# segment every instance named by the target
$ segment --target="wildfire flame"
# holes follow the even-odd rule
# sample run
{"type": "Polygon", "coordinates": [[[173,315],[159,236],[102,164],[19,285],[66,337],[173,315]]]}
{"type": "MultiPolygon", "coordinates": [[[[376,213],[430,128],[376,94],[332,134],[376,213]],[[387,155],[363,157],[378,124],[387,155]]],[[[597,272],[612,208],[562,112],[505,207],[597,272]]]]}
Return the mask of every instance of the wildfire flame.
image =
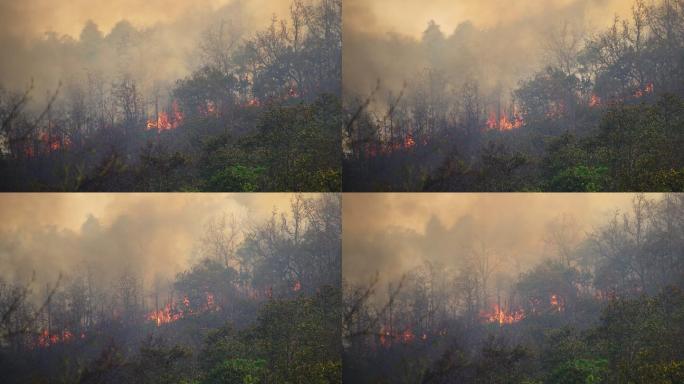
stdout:
{"type": "Polygon", "coordinates": [[[214,295],[209,292],[205,292],[206,301],[201,306],[199,312],[193,311],[189,297],[185,295],[182,301],[182,305],[179,305],[174,302],[167,303],[163,308],[149,312],[146,317],[148,321],[154,321],[158,327],[162,325],[172,323],[188,316],[203,312],[216,311],[220,310],[220,307],[216,304],[214,295]]]}
{"type": "Polygon", "coordinates": [[[509,312],[499,307],[499,305],[494,305],[491,312],[486,313],[482,313],[481,316],[486,323],[497,323],[500,325],[517,323],[525,317],[525,313],[522,309],[517,311],[509,312]]]}
{"type": "Polygon", "coordinates": [[[643,89],[637,89],[633,95],[636,98],[640,98],[648,94],[652,94],[654,91],[654,84],[652,83],[647,83],[643,89]]]}
{"type": "Polygon", "coordinates": [[[560,312],[564,311],[565,307],[563,299],[558,295],[556,294],[552,294],[550,298],[550,304],[553,310],[560,312]]]}
{"type": "MultiPolygon", "coordinates": [[[[75,335],[67,329],[65,329],[58,333],[51,333],[45,328],[38,336],[35,345],[40,348],[47,348],[54,345],[62,343],[67,343],[73,340],[75,335]]],[[[81,333],[81,338],[85,338],[85,334],[81,333]]]]}
{"type": "MultiPolygon", "coordinates": [[[[410,150],[416,147],[417,143],[414,137],[410,132],[403,138],[399,138],[394,140],[390,143],[384,145],[377,143],[372,143],[366,144],[365,149],[365,153],[367,157],[376,157],[380,155],[387,155],[399,151],[410,150]]],[[[423,139],[423,144],[426,145],[427,143],[427,139],[423,139]]]]}
{"type": "Polygon", "coordinates": [[[245,104],[242,105],[245,107],[259,107],[261,104],[260,100],[257,98],[251,98],[253,99],[249,99],[245,104]]]}
{"type": "Polygon", "coordinates": [[[589,107],[597,107],[601,105],[602,104],[602,100],[601,99],[598,95],[594,94],[592,94],[589,101],[589,107]]]}
{"type": "Polygon", "coordinates": [[[175,99],[172,104],[172,110],[170,115],[165,111],[160,112],[156,118],[148,120],[146,127],[147,130],[155,129],[159,132],[175,129],[179,127],[183,123],[184,117],[182,112],[179,107],[178,103],[175,99]]]}
{"type": "Polygon", "coordinates": [[[497,130],[504,131],[516,129],[521,128],[524,124],[524,120],[522,115],[518,112],[514,112],[510,118],[507,113],[502,113],[498,119],[497,117],[498,113],[494,111],[490,111],[486,124],[487,128],[493,130],[497,130]]]}

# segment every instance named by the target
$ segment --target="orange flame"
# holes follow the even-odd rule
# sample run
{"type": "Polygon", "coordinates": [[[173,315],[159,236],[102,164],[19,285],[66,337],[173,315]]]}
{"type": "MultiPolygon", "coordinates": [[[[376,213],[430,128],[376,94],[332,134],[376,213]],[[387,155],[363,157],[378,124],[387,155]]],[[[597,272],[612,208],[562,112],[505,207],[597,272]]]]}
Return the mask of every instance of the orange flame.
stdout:
{"type": "Polygon", "coordinates": [[[647,83],[643,89],[637,89],[634,94],[633,96],[636,98],[640,98],[648,94],[652,94],[654,91],[654,84],[652,83],[647,83]]]}
{"type": "MultiPolygon", "coordinates": [[[[47,348],[54,345],[62,343],[67,343],[73,340],[74,336],[72,332],[67,329],[65,329],[60,332],[51,334],[48,330],[43,330],[38,336],[34,346],[41,348],[47,348]]],[[[85,334],[81,333],[81,338],[85,338],[85,334]]]]}
{"type": "Polygon", "coordinates": [[[522,114],[515,112],[513,113],[511,118],[509,118],[508,114],[504,113],[497,119],[497,114],[495,111],[491,111],[486,122],[487,128],[494,130],[506,131],[521,128],[524,124],[524,120],[522,114]]]}
{"type": "Polygon", "coordinates": [[[155,129],[159,132],[178,128],[183,122],[184,116],[182,112],[179,107],[178,102],[175,99],[172,104],[171,118],[166,111],[160,112],[156,119],[149,119],[146,125],[146,129],[149,130],[155,129]]]}
{"type": "Polygon", "coordinates": [[[500,326],[506,324],[511,324],[521,321],[525,316],[523,309],[516,311],[512,312],[508,312],[501,308],[497,305],[494,305],[492,311],[488,313],[482,313],[481,316],[486,323],[498,323],[500,326]]]}
{"type": "Polygon", "coordinates": [[[601,99],[598,95],[594,94],[592,94],[589,101],[589,107],[597,107],[601,105],[602,104],[602,100],[601,99]]]}
{"type": "Polygon", "coordinates": [[[559,312],[560,312],[564,311],[565,307],[563,299],[560,296],[556,294],[552,294],[550,298],[550,304],[553,309],[559,312]]]}

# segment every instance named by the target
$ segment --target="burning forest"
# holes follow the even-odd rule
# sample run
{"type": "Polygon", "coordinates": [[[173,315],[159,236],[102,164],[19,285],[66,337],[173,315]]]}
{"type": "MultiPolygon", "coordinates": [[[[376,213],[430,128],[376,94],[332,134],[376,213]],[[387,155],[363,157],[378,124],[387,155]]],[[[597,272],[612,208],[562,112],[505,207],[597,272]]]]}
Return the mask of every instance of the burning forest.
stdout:
{"type": "Polygon", "coordinates": [[[357,383],[396,382],[427,383],[533,383],[586,382],[617,383],[626,381],[676,383],[684,377],[684,352],[679,341],[684,321],[684,195],[610,195],[588,194],[558,195],[436,195],[377,194],[344,196],[345,234],[343,240],[344,312],[343,316],[344,380],[357,383]]]}
{"type": "Polygon", "coordinates": [[[343,134],[345,191],[461,191],[484,192],[500,191],[607,192],[613,191],[674,192],[684,191],[684,160],[681,156],[683,99],[684,5],[678,0],[585,2],[581,1],[548,1],[542,4],[524,0],[505,3],[489,0],[452,3],[407,1],[405,10],[415,8],[410,15],[402,11],[387,13],[381,10],[392,6],[383,0],[367,2],[353,0],[345,23],[344,76],[346,125],[343,134]],[[437,17],[419,34],[414,31],[416,24],[437,17]],[[414,146],[399,145],[411,136],[414,146]],[[416,20],[415,15],[429,13],[426,20],[416,20]],[[357,20],[374,20],[374,23],[361,23],[357,20]]]}
{"type": "MultiPolygon", "coordinates": [[[[0,64],[0,190],[9,191],[231,191],[339,191],[341,187],[340,133],[341,107],[341,3],[337,0],[238,1],[220,0],[199,8],[164,17],[117,10],[139,21],[111,20],[95,8],[72,9],[69,3],[58,6],[64,19],[78,19],[63,30],[49,30],[56,25],[33,23],[20,24],[10,19],[0,30],[0,45],[14,53],[0,64]],[[83,21],[68,12],[80,12],[106,23],[101,26],[94,21],[83,21]]],[[[17,5],[0,4],[0,13],[23,19],[46,8],[36,0],[17,5]]],[[[188,6],[183,2],[177,2],[175,11],[188,6]]],[[[102,7],[121,7],[119,1],[102,7]]]]}
{"type": "Polygon", "coordinates": [[[340,198],[334,195],[282,195],[255,196],[221,195],[199,199],[189,195],[150,198],[139,195],[117,196],[17,195],[0,199],[3,211],[12,212],[0,229],[3,270],[0,279],[0,370],[5,383],[64,381],[72,383],[163,382],[175,383],[256,382],[303,382],[314,376],[319,383],[338,382],[341,374],[339,319],[341,305],[340,276],[340,198]],[[53,210],[42,223],[22,214],[24,206],[52,206],[53,210]],[[72,204],[89,207],[86,221],[70,215],[72,204]],[[184,206],[166,213],[161,206],[184,206]],[[296,357],[289,354],[292,347],[301,352],[296,357]],[[222,208],[226,215],[215,217],[222,208]]]}

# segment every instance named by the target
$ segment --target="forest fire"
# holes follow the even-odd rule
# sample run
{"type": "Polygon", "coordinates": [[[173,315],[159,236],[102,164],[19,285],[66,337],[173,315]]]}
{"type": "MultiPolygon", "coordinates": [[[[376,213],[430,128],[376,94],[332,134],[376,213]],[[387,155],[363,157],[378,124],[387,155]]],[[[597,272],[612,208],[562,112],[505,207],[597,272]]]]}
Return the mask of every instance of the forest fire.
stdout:
{"type": "Polygon", "coordinates": [[[446,337],[449,332],[445,329],[441,329],[437,331],[432,331],[428,330],[416,333],[411,326],[399,327],[395,330],[386,325],[380,327],[380,331],[377,335],[380,345],[384,348],[389,348],[393,345],[400,344],[408,345],[417,342],[426,342],[429,340],[434,340],[440,338],[446,337]]]}
{"type": "MultiPolygon", "coordinates": [[[[365,149],[366,157],[371,158],[383,155],[388,155],[395,152],[413,150],[417,145],[416,138],[409,132],[405,137],[396,139],[391,142],[386,144],[378,143],[372,143],[366,144],[365,149]]],[[[427,139],[423,139],[423,144],[427,145],[427,139]]]]}
{"type": "Polygon", "coordinates": [[[563,312],[565,308],[564,301],[560,296],[556,294],[552,294],[550,298],[550,305],[553,310],[559,312],[563,312]]]}
{"type": "Polygon", "coordinates": [[[157,326],[174,322],[180,319],[184,316],[185,312],[181,309],[175,308],[177,307],[169,302],[164,308],[150,312],[146,319],[155,321],[157,326]]]}
{"type": "Polygon", "coordinates": [[[566,113],[566,104],[562,101],[555,101],[550,104],[548,110],[547,108],[546,117],[550,119],[555,120],[562,118],[566,113]]]}
{"type": "Polygon", "coordinates": [[[261,103],[259,99],[257,98],[250,98],[252,99],[248,99],[246,103],[243,104],[243,107],[257,107],[261,106],[261,103]]]}
{"type": "Polygon", "coordinates": [[[205,117],[218,117],[219,115],[219,110],[215,102],[209,100],[204,107],[200,106],[199,109],[200,115],[204,116],[205,117]]]}
{"type": "Polygon", "coordinates": [[[183,123],[184,117],[182,112],[179,107],[178,102],[174,100],[172,104],[172,110],[170,114],[165,111],[160,112],[156,118],[148,120],[146,127],[147,130],[151,130],[155,129],[159,132],[175,129],[179,127],[183,123]]]}
{"type": "Polygon", "coordinates": [[[641,98],[646,95],[651,94],[654,92],[654,84],[652,83],[647,83],[643,89],[639,88],[640,89],[637,89],[633,95],[636,98],[641,98]]]}
{"type": "Polygon", "coordinates": [[[494,130],[507,131],[520,128],[524,125],[524,121],[523,117],[520,113],[516,112],[513,113],[512,118],[509,118],[508,114],[504,113],[497,118],[498,113],[493,111],[489,113],[489,115],[486,124],[490,130],[494,130]]]}
{"type": "Polygon", "coordinates": [[[493,307],[491,312],[482,313],[481,316],[486,323],[497,323],[500,325],[517,323],[525,317],[525,314],[523,310],[509,312],[499,307],[501,306],[495,304],[493,307]]]}
{"type": "Polygon", "coordinates": [[[205,302],[200,306],[199,311],[194,311],[188,296],[184,296],[181,306],[175,302],[167,303],[163,308],[149,312],[146,317],[147,320],[155,322],[158,327],[162,325],[175,322],[190,315],[206,312],[220,310],[220,307],[216,304],[214,295],[209,292],[205,292],[205,302]]]}
{"type": "Polygon", "coordinates": [[[592,108],[600,106],[602,104],[602,100],[601,97],[596,94],[592,94],[590,97],[588,106],[592,108]]]}
{"type": "MultiPolygon", "coordinates": [[[[59,344],[63,343],[67,343],[73,340],[75,335],[67,329],[62,330],[61,332],[55,333],[51,333],[45,328],[38,336],[35,342],[35,346],[39,348],[47,348],[59,344]]],[[[81,333],[81,338],[85,338],[85,335],[81,333]]]]}

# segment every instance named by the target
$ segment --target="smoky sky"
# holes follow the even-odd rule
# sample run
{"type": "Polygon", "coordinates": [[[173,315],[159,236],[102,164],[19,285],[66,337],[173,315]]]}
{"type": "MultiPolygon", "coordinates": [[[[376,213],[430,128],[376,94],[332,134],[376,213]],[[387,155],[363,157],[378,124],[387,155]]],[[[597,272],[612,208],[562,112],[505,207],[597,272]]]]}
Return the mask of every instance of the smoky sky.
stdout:
{"type": "Polygon", "coordinates": [[[633,0],[458,0],[410,0],[399,2],[388,0],[349,0],[344,2],[343,27],[344,31],[343,76],[345,95],[369,95],[379,78],[384,89],[397,91],[407,82],[414,85],[419,74],[427,68],[444,71],[449,81],[457,85],[466,81],[478,81],[484,92],[499,91],[507,92],[520,81],[549,63],[548,48],[551,36],[559,35],[565,26],[567,33],[582,38],[590,37],[610,25],[616,16],[623,18],[629,17],[633,0]],[[445,40],[437,44],[427,44],[424,35],[430,21],[435,21],[445,40]]]}
{"type": "Polygon", "coordinates": [[[199,48],[207,30],[223,23],[229,26],[233,37],[247,38],[268,26],[274,17],[281,19],[287,18],[291,0],[112,0],[28,0],[24,1],[0,0],[0,46],[4,52],[0,59],[0,86],[13,91],[26,90],[33,81],[34,91],[32,97],[36,102],[43,102],[47,93],[55,90],[61,82],[63,96],[70,93],[75,85],[84,87],[94,79],[101,79],[107,84],[126,74],[136,80],[144,94],[149,94],[154,86],[171,87],[178,79],[186,76],[201,64],[199,48]]]}
{"type": "Polygon", "coordinates": [[[592,231],[613,218],[615,214],[628,212],[635,195],[631,194],[345,194],[343,198],[343,276],[350,284],[365,284],[371,281],[377,272],[382,282],[396,280],[411,270],[428,262],[446,268],[457,268],[471,249],[486,249],[500,267],[499,273],[515,276],[545,259],[557,257],[547,241],[549,230],[563,222],[573,223],[568,229],[576,233],[578,242],[592,231]]]}
{"type": "MultiPolygon", "coordinates": [[[[191,2],[182,0],[68,0],[27,0],[23,1],[1,0],[0,5],[4,32],[29,38],[41,37],[44,32],[52,32],[77,38],[86,22],[91,19],[105,32],[109,32],[120,20],[127,20],[139,27],[146,28],[162,23],[172,23],[193,13],[198,13],[215,11],[230,3],[239,4],[242,10],[241,17],[248,18],[253,27],[260,27],[269,22],[272,15],[285,15],[290,1],[280,0],[258,0],[242,1],[220,0],[195,0],[191,2]]],[[[233,8],[234,12],[239,8],[233,8]]]]}
{"type": "Polygon", "coordinates": [[[235,217],[241,230],[249,230],[271,216],[274,211],[288,213],[292,194],[2,194],[0,198],[0,262],[1,267],[0,276],[6,281],[24,284],[31,281],[34,273],[36,284],[54,282],[60,274],[65,278],[73,278],[89,269],[105,288],[121,275],[125,269],[134,271],[147,287],[156,283],[169,284],[176,274],[185,270],[199,255],[200,243],[209,223],[224,216],[235,217]]]}

